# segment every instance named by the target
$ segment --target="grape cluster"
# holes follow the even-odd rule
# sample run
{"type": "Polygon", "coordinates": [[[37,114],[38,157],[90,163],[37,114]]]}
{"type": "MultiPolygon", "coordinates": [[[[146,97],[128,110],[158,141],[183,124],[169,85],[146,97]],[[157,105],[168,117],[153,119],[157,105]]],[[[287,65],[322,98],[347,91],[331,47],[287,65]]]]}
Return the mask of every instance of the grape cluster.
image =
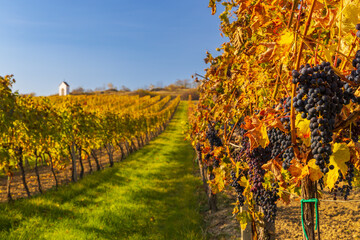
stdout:
{"type": "MultiPolygon", "coordinates": [[[[278,185],[273,183],[271,188],[266,189],[263,184],[265,182],[264,178],[265,170],[261,167],[265,164],[270,160],[271,160],[274,153],[271,151],[274,149],[270,144],[265,148],[259,147],[254,149],[250,152],[250,146],[248,137],[244,137],[246,130],[240,129],[239,133],[242,137],[241,142],[242,147],[238,153],[236,161],[241,161],[243,155],[246,157],[246,161],[249,167],[248,171],[246,172],[243,171],[239,173],[239,178],[237,178],[235,173],[231,173],[232,178],[233,182],[231,186],[238,187],[237,182],[240,177],[241,174],[248,176],[251,186],[250,190],[253,194],[254,199],[257,205],[260,206],[263,211],[265,220],[269,222],[274,222],[275,220],[277,208],[276,203],[279,198],[278,193],[278,185]]],[[[243,202],[242,198],[239,194],[243,190],[239,187],[238,198],[239,202],[242,203],[243,202]]],[[[290,109],[290,105],[288,103],[283,106],[288,105],[288,109],[290,109]]]]}
{"type": "Polygon", "coordinates": [[[232,181],[230,185],[230,186],[234,187],[237,194],[237,199],[240,207],[244,206],[245,199],[243,195],[243,193],[245,189],[245,187],[241,186],[238,181],[239,181],[242,175],[242,171],[240,170],[239,169],[239,173],[238,177],[236,177],[236,173],[232,171],[231,173],[232,181]]]}
{"type": "Polygon", "coordinates": [[[360,38],[360,24],[357,24],[356,26],[356,30],[358,30],[356,34],[356,36],[360,38]]]}
{"type": "Polygon", "coordinates": [[[353,94],[353,90],[348,84],[344,84],[332,69],[329,62],[323,62],[322,64],[312,67],[308,64],[302,66],[299,72],[295,70],[292,72],[293,78],[293,83],[298,84],[297,90],[297,94],[294,98],[294,106],[297,111],[301,113],[302,118],[306,118],[310,120],[311,140],[311,146],[313,157],[323,173],[326,173],[330,170],[325,166],[329,163],[329,159],[332,152],[330,143],[332,140],[333,131],[335,124],[336,115],[340,113],[344,104],[348,104],[351,99],[357,102],[356,98],[353,94]]]}
{"type": "Polygon", "coordinates": [[[355,69],[356,70],[352,70],[350,75],[346,76],[347,79],[352,82],[355,82],[356,84],[360,84],[360,51],[359,49],[356,53],[355,57],[352,62],[352,64],[355,69]]]}
{"type": "Polygon", "coordinates": [[[290,167],[291,161],[295,156],[293,150],[291,146],[291,135],[286,133],[282,131],[277,128],[274,128],[268,131],[268,135],[271,146],[271,158],[275,158],[277,157],[281,159],[283,158],[283,163],[282,165],[284,169],[288,169],[290,167]]]}
{"type": "Polygon", "coordinates": [[[342,190],[343,194],[344,200],[348,200],[347,199],[350,194],[350,192],[352,189],[353,188],[352,183],[354,176],[354,165],[351,163],[347,163],[348,167],[348,168],[345,179],[347,181],[347,185],[344,185],[341,190],[342,190]]]}
{"type": "Polygon", "coordinates": [[[265,148],[259,147],[250,152],[247,153],[247,162],[249,166],[249,174],[251,185],[252,185],[251,190],[253,194],[255,202],[262,208],[264,215],[265,220],[269,222],[274,222],[275,220],[277,207],[276,206],[276,202],[279,198],[278,194],[277,185],[273,185],[271,189],[265,189],[263,185],[265,171],[261,166],[271,159],[271,149],[268,147],[265,148]]]}
{"type": "MultiPolygon", "coordinates": [[[[271,158],[276,158],[283,159],[283,163],[282,165],[284,169],[288,169],[291,165],[291,161],[295,156],[292,146],[291,137],[291,132],[286,133],[277,128],[274,128],[267,131],[270,143],[271,153],[271,158]]],[[[282,113],[275,116],[281,119],[280,120],[283,124],[283,125],[286,130],[290,130],[290,119],[291,101],[291,97],[289,97],[280,99],[280,104],[277,106],[273,106],[273,108],[278,107],[279,110],[282,110],[282,113]]]]}
{"type": "Polygon", "coordinates": [[[350,193],[353,188],[352,183],[354,176],[354,165],[351,163],[347,162],[348,169],[345,177],[346,183],[345,183],[341,186],[338,185],[343,181],[344,178],[343,175],[339,169],[339,175],[338,179],[335,184],[333,192],[334,198],[335,201],[337,196],[337,195],[339,192],[341,197],[342,196],[346,201],[350,193]]]}
{"type": "Polygon", "coordinates": [[[262,207],[265,217],[265,220],[269,222],[274,222],[276,217],[277,209],[276,203],[279,198],[278,191],[279,186],[275,183],[273,183],[270,189],[261,189],[259,193],[256,196],[256,200],[261,203],[263,203],[259,205],[262,207]]]}
{"type": "Polygon", "coordinates": [[[206,133],[206,137],[208,140],[212,148],[213,146],[218,147],[222,146],[222,142],[218,135],[217,136],[218,132],[213,126],[212,127],[209,123],[208,127],[208,131],[206,133]]]}

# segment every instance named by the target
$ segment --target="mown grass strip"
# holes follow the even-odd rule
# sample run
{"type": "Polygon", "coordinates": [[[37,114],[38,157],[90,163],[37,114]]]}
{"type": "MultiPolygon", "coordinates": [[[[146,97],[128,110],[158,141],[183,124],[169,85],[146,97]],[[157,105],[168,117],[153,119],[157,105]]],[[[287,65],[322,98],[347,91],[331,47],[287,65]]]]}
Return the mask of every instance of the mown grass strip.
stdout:
{"type": "Polygon", "coordinates": [[[190,144],[184,141],[183,125],[186,120],[187,103],[182,102],[166,131],[148,145],[130,156],[123,162],[115,164],[114,168],[109,168],[86,177],[78,183],[62,187],[57,191],[49,191],[43,195],[17,201],[11,204],[0,204],[0,239],[143,239],[203,239],[202,230],[202,218],[199,212],[197,189],[201,184],[199,179],[193,175],[193,162],[194,153],[190,144]]]}

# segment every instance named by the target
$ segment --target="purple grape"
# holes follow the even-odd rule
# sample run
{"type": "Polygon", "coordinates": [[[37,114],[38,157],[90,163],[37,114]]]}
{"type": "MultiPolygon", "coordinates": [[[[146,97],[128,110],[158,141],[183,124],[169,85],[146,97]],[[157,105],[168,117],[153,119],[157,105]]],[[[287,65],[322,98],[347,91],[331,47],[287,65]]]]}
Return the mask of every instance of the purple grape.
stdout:
{"type": "Polygon", "coordinates": [[[360,30],[360,23],[356,25],[356,30],[360,30]]]}

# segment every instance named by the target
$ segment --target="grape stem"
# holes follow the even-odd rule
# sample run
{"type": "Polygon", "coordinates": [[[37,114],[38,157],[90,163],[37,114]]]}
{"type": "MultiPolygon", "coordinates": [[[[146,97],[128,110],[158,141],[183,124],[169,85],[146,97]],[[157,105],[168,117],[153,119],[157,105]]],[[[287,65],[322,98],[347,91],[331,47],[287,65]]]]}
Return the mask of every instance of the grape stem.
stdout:
{"type": "Polygon", "coordinates": [[[348,118],[336,124],[334,131],[335,132],[339,131],[339,130],[347,127],[353,122],[360,116],[360,107],[357,107],[348,117],[348,118]]]}

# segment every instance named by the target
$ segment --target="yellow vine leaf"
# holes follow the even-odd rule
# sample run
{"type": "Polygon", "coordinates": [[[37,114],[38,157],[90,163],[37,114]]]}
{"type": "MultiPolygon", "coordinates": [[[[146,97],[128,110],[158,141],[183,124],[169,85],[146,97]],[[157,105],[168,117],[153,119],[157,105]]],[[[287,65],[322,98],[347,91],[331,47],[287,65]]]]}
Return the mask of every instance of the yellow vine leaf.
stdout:
{"type": "Polygon", "coordinates": [[[310,178],[312,181],[316,181],[320,179],[323,175],[323,174],[320,169],[315,163],[315,159],[311,159],[308,163],[308,166],[310,170],[310,178]]]}
{"type": "Polygon", "coordinates": [[[245,230],[248,223],[250,223],[252,219],[251,215],[249,211],[241,211],[243,212],[239,212],[239,213],[236,217],[239,222],[240,222],[240,227],[241,225],[242,230],[245,230]]]}
{"type": "Polygon", "coordinates": [[[245,176],[243,176],[241,177],[239,182],[240,186],[246,187],[250,184],[249,183],[245,176]]]}
{"type": "Polygon", "coordinates": [[[310,121],[301,117],[301,114],[297,114],[295,122],[296,128],[298,128],[298,135],[302,140],[307,147],[309,147],[311,144],[311,134],[309,124],[310,126],[310,121]]]}
{"type": "Polygon", "coordinates": [[[350,151],[348,146],[344,143],[335,143],[333,147],[333,153],[330,157],[330,165],[333,165],[334,167],[331,171],[329,168],[329,173],[327,174],[326,185],[331,189],[334,187],[335,183],[338,179],[339,175],[339,170],[341,171],[344,176],[345,176],[348,168],[346,164],[345,163],[350,160],[350,151]]]}
{"type": "Polygon", "coordinates": [[[216,187],[216,189],[213,189],[214,193],[219,192],[220,192],[224,189],[225,185],[226,176],[226,172],[225,170],[226,164],[222,164],[219,168],[214,169],[215,179],[214,177],[213,183],[216,187]]]}
{"type": "Polygon", "coordinates": [[[328,48],[324,49],[325,59],[326,61],[331,62],[332,62],[332,56],[336,55],[335,54],[335,51],[337,47],[336,45],[330,45],[328,48]]]}
{"type": "MultiPolygon", "coordinates": [[[[358,23],[359,23],[360,17],[360,0],[343,0],[343,4],[344,8],[342,12],[343,16],[341,24],[342,24],[342,34],[347,34],[352,30],[354,30],[354,26],[358,23]]],[[[339,2],[338,5],[338,9],[342,8],[341,7],[341,2],[339,2]]],[[[340,10],[338,15],[342,14],[341,13],[340,10]]],[[[340,22],[340,20],[337,25],[339,26],[340,22]]],[[[340,15],[336,17],[340,18],[340,15]]]]}
{"type": "Polygon", "coordinates": [[[309,175],[311,180],[314,181],[316,181],[320,179],[323,175],[323,174],[320,169],[315,163],[315,159],[311,159],[305,167],[303,167],[301,175],[301,179],[308,175],[309,175]]]}
{"type": "Polygon", "coordinates": [[[214,0],[210,0],[209,5],[208,7],[212,9],[212,15],[214,15],[215,14],[217,9],[216,8],[216,1],[214,0]]]}
{"type": "Polygon", "coordinates": [[[293,32],[290,31],[286,29],[284,32],[285,32],[281,37],[279,41],[278,40],[278,44],[285,44],[283,45],[291,44],[294,40],[294,36],[293,32]]]}

